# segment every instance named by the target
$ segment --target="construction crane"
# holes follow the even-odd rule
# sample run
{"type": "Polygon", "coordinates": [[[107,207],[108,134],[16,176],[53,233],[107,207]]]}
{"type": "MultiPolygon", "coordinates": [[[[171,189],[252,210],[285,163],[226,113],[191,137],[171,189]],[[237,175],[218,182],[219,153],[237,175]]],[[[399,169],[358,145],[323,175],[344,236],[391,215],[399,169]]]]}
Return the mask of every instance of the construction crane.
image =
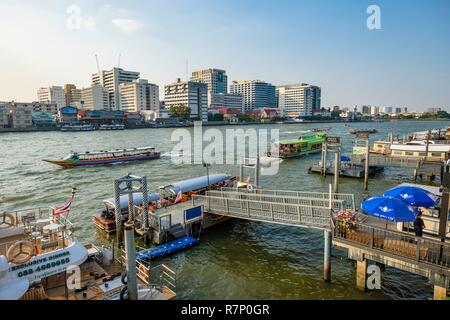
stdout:
{"type": "Polygon", "coordinates": [[[96,61],[98,73],[100,80],[100,84],[103,85],[103,73],[101,72],[98,56],[99,55],[95,54],[96,61]]]}

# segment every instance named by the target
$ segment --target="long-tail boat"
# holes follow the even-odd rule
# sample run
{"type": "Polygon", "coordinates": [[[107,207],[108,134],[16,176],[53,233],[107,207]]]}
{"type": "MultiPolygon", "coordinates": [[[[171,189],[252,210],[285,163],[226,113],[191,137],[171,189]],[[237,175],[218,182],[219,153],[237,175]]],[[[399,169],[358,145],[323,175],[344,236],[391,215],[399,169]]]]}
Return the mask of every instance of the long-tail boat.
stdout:
{"type": "Polygon", "coordinates": [[[64,167],[94,166],[99,165],[109,165],[133,161],[138,161],[160,159],[161,153],[153,147],[143,147],[141,148],[116,150],[112,151],[103,151],[90,153],[90,152],[83,153],[71,152],[71,154],[62,160],[54,160],[44,159],[43,161],[64,167]]]}

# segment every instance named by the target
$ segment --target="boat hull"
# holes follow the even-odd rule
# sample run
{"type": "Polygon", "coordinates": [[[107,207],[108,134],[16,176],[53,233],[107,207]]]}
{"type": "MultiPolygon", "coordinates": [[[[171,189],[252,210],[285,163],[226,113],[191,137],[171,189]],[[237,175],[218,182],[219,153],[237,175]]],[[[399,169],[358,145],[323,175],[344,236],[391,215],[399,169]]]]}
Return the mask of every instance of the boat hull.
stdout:
{"type": "Polygon", "coordinates": [[[275,157],[276,156],[267,156],[271,158],[286,159],[299,158],[306,155],[319,153],[323,150],[319,149],[315,149],[317,150],[313,150],[299,153],[295,152],[296,153],[291,153],[288,155],[279,155],[275,157]]]}
{"type": "Polygon", "coordinates": [[[161,156],[160,153],[155,153],[155,154],[143,156],[135,157],[127,157],[110,159],[88,160],[81,160],[77,161],[69,160],[49,160],[45,159],[43,161],[57,165],[63,167],[77,167],[90,166],[109,165],[128,162],[138,161],[155,160],[160,159],[161,156]]]}

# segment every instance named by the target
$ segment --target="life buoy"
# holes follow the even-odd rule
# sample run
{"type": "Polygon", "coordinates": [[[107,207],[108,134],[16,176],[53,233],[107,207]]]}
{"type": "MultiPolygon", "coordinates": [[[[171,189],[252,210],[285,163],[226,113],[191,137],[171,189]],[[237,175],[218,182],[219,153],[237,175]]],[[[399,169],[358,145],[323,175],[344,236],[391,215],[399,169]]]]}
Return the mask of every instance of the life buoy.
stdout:
{"type": "Polygon", "coordinates": [[[0,219],[0,229],[4,228],[8,228],[12,227],[16,225],[15,217],[13,214],[7,213],[3,213],[0,219]]]}
{"type": "Polygon", "coordinates": [[[254,189],[252,185],[248,185],[247,188],[248,191],[253,191],[254,189]]]}
{"type": "Polygon", "coordinates": [[[19,241],[15,243],[7,250],[7,252],[6,256],[9,262],[16,264],[22,264],[27,262],[33,257],[34,253],[34,248],[35,250],[33,243],[29,241],[19,241]]]}

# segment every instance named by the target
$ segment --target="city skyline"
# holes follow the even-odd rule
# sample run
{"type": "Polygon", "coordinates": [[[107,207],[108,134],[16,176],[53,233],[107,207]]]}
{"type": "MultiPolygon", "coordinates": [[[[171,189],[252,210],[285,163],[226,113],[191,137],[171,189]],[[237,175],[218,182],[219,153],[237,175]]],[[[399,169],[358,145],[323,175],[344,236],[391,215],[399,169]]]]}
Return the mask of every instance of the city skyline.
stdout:
{"type": "Polygon", "coordinates": [[[167,1],[131,2],[124,7],[115,0],[107,3],[80,1],[41,1],[38,5],[28,0],[18,4],[12,1],[0,1],[0,11],[6,13],[0,24],[3,40],[0,49],[4,53],[0,63],[3,76],[0,81],[0,100],[37,101],[36,92],[41,87],[74,83],[78,88],[91,86],[91,74],[98,72],[94,55],[98,54],[102,71],[118,66],[121,53],[121,68],[141,72],[141,77],[159,85],[162,99],[162,88],[177,78],[190,78],[192,71],[214,68],[227,70],[229,85],[232,81],[258,79],[276,85],[285,85],[291,83],[309,83],[322,87],[322,107],[364,105],[406,106],[410,110],[424,111],[427,107],[440,107],[449,111],[450,92],[447,88],[450,81],[450,43],[444,39],[449,26],[450,3],[436,0],[433,7],[422,1],[370,1],[357,2],[309,1],[283,1],[275,3],[267,1],[249,1],[236,6],[234,0],[223,3],[167,1]],[[369,16],[366,11],[370,4],[379,5],[381,12],[381,30],[369,30],[365,22],[369,16]],[[190,61],[187,74],[186,61],[190,61]]]}

